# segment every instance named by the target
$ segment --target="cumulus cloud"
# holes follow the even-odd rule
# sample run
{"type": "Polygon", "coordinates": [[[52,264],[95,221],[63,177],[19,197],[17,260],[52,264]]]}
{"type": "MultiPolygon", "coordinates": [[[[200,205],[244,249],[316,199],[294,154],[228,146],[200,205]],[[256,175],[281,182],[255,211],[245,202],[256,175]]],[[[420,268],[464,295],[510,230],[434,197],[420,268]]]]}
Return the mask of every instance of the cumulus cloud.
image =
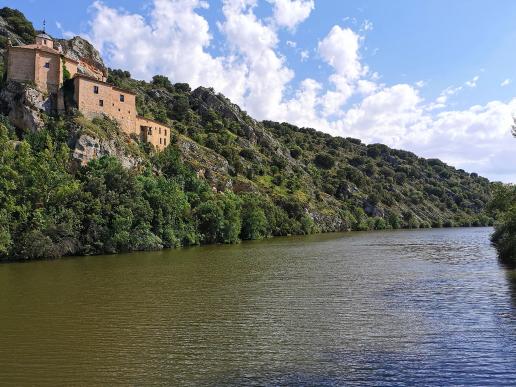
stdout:
{"type": "MultiPolygon", "coordinates": [[[[356,83],[359,78],[367,72],[367,69],[361,65],[359,56],[360,36],[349,28],[345,28],[335,25],[331,29],[327,36],[318,43],[318,50],[319,54],[324,61],[333,68],[334,72],[329,78],[334,87],[334,90],[328,90],[322,98],[323,112],[324,115],[333,115],[338,113],[342,107],[353,94],[356,88],[356,83]]],[[[368,89],[371,89],[371,82],[369,82],[368,89]]]]}
{"type": "Polygon", "coordinates": [[[220,30],[224,33],[229,44],[235,55],[239,56],[245,64],[247,71],[246,77],[245,108],[252,112],[259,118],[263,119],[269,115],[278,116],[282,111],[281,107],[285,88],[294,76],[293,71],[287,67],[284,57],[276,51],[278,40],[275,30],[258,19],[253,11],[254,3],[236,0],[225,0],[223,6],[223,13],[225,17],[225,21],[219,24],[220,30]]]}
{"type": "MultiPolygon", "coordinates": [[[[128,69],[136,78],[149,79],[156,74],[167,75],[174,82],[188,82],[193,87],[210,85],[240,105],[256,118],[290,122],[302,126],[308,126],[337,135],[358,137],[367,142],[382,142],[394,147],[408,149],[427,157],[438,157],[459,167],[494,178],[516,181],[516,172],[510,169],[516,162],[516,154],[510,131],[512,116],[516,114],[516,98],[508,102],[496,101],[462,110],[446,110],[449,99],[469,87],[476,87],[479,75],[460,86],[449,86],[433,100],[427,101],[421,95],[422,82],[385,85],[380,83],[381,75],[377,72],[371,72],[360,56],[363,36],[349,28],[335,25],[310,48],[303,41],[304,49],[298,51],[300,61],[319,59],[329,70],[324,79],[296,79],[294,71],[280,50],[280,29],[288,30],[294,38],[284,44],[295,49],[295,29],[307,19],[314,8],[313,0],[268,0],[272,13],[271,17],[261,18],[255,15],[257,0],[222,0],[222,19],[216,25],[221,35],[222,54],[213,54],[213,29],[199,11],[208,7],[208,3],[200,0],[154,0],[145,15],[112,8],[99,1],[93,2],[89,29],[87,36],[101,52],[110,66],[128,69]]],[[[372,26],[364,22],[361,31],[371,30],[372,26]]],[[[505,80],[502,87],[511,81],[505,80]]]]}
{"type": "Polygon", "coordinates": [[[293,30],[302,22],[307,19],[314,8],[314,0],[270,0],[274,5],[273,17],[277,25],[281,27],[286,27],[291,30],[293,30]]]}
{"type": "Polygon", "coordinates": [[[207,84],[241,102],[245,87],[246,67],[230,57],[213,57],[206,50],[212,39],[207,21],[195,11],[208,6],[206,2],[195,0],[179,0],[175,1],[155,0],[148,19],[142,16],[111,8],[99,1],[94,2],[92,6],[93,19],[91,21],[88,36],[94,44],[104,55],[111,67],[128,68],[136,78],[150,79],[154,74],[164,74],[175,80],[180,80],[194,85],[207,84]]]}
{"type": "Polygon", "coordinates": [[[318,44],[318,49],[321,56],[325,61],[335,69],[337,75],[343,78],[350,79],[356,79],[362,74],[362,67],[359,58],[359,43],[360,37],[349,28],[345,28],[335,25],[330,31],[328,35],[318,44]]]}

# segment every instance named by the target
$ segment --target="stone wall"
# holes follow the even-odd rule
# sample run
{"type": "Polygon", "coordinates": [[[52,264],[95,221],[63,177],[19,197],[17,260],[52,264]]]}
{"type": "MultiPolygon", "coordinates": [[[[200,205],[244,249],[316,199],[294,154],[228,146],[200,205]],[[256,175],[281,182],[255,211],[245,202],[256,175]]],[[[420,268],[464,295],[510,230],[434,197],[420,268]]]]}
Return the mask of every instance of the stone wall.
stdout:
{"type": "Polygon", "coordinates": [[[35,51],[33,50],[22,49],[14,47],[10,47],[8,51],[8,59],[7,78],[18,81],[35,81],[34,75],[35,73],[35,51]]]}
{"type": "Polygon", "coordinates": [[[155,146],[158,150],[162,150],[170,144],[170,128],[156,121],[144,118],[145,117],[137,116],[137,127],[141,140],[148,142],[155,146]]]}
{"type": "Polygon", "coordinates": [[[40,90],[52,93],[57,92],[60,86],[62,80],[61,69],[61,60],[60,55],[37,50],[36,52],[35,65],[35,83],[40,90]],[[47,63],[49,67],[45,67],[47,63]]]}
{"type": "Polygon", "coordinates": [[[116,119],[120,124],[122,131],[128,134],[140,134],[136,132],[136,116],[135,95],[130,92],[116,88],[103,82],[88,77],[80,76],[74,77],[75,99],[78,108],[86,117],[90,118],[104,114],[116,119]]]}

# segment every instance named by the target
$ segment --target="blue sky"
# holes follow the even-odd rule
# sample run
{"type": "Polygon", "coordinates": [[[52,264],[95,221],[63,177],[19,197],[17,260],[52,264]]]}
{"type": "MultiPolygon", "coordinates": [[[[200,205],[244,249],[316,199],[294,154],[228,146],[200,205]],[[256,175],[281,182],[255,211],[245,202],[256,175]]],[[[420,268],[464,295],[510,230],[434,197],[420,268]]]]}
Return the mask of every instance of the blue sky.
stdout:
{"type": "Polygon", "coordinates": [[[498,180],[516,182],[516,141],[510,137],[511,115],[516,115],[516,0],[483,1],[477,0],[376,1],[282,0],[221,0],[205,2],[196,0],[102,1],[76,0],[73,6],[64,1],[8,0],[4,4],[22,10],[38,29],[43,19],[47,19],[47,31],[55,36],[81,34],[95,43],[109,66],[127,68],[136,77],[149,79],[156,72],[166,74],[173,80],[214,87],[240,104],[252,115],[260,119],[285,120],[303,126],[309,126],[338,135],[359,137],[368,142],[383,142],[395,147],[408,149],[426,157],[438,157],[456,166],[498,180]],[[126,42],[123,36],[131,36],[132,45],[126,42]]]}

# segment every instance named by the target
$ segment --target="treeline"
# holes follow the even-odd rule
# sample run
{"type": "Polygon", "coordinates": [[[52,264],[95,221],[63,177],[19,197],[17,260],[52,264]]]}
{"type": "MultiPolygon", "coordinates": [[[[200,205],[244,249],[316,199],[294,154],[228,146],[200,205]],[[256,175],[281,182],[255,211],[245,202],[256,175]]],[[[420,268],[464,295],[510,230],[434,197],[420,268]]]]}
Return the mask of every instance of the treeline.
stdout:
{"type": "Polygon", "coordinates": [[[514,266],[516,265],[516,186],[512,185],[499,185],[496,190],[493,198],[488,207],[489,210],[497,220],[495,226],[495,230],[491,237],[491,241],[498,251],[501,261],[514,266]]]}
{"type": "Polygon", "coordinates": [[[125,169],[116,158],[103,157],[77,169],[70,158],[70,149],[51,128],[29,135],[23,141],[17,141],[4,124],[0,124],[0,258],[5,259],[24,259],[53,258],[66,255],[111,253],[136,250],[149,250],[206,243],[234,243],[242,239],[259,239],[274,235],[307,234],[315,231],[313,221],[299,208],[288,213],[258,193],[235,194],[231,192],[213,192],[211,187],[182,163],[176,150],[172,147],[161,153],[150,156],[148,164],[140,170],[125,169]]]}

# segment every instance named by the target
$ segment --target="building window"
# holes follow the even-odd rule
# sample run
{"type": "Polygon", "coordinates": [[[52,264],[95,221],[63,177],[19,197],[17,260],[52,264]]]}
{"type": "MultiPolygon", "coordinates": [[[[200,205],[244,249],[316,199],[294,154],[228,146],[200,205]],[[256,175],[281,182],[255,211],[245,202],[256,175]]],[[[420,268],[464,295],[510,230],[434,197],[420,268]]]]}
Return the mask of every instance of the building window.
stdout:
{"type": "Polygon", "coordinates": [[[166,137],[167,133],[167,129],[164,129],[164,134],[166,137]]]}
{"type": "Polygon", "coordinates": [[[48,62],[46,62],[44,66],[46,68],[50,68],[50,63],[48,62]]]}
{"type": "Polygon", "coordinates": [[[97,86],[93,86],[93,90],[94,94],[99,94],[99,87],[97,86]]]}
{"type": "Polygon", "coordinates": [[[164,142],[164,146],[166,146],[166,141],[167,141],[165,137],[164,142]]]}
{"type": "Polygon", "coordinates": [[[159,133],[161,136],[161,126],[159,129],[159,133]]]}
{"type": "Polygon", "coordinates": [[[120,102],[124,102],[125,100],[125,96],[122,94],[120,94],[120,102]]]}
{"type": "Polygon", "coordinates": [[[162,143],[162,138],[160,138],[160,146],[162,143]]]}
{"type": "Polygon", "coordinates": [[[99,106],[103,107],[104,106],[104,102],[101,98],[99,101],[99,106]]]}
{"type": "Polygon", "coordinates": [[[128,110],[128,114],[130,114],[130,110],[128,110]]]}

